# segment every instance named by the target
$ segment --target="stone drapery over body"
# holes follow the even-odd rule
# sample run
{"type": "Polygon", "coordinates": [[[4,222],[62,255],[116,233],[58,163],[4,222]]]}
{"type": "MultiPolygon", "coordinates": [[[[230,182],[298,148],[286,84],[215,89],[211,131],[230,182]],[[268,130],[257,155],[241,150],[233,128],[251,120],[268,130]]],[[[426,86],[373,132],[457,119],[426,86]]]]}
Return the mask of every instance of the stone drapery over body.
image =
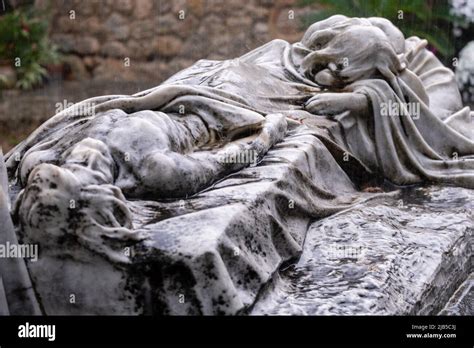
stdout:
{"type": "MultiPolygon", "coordinates": [[[[444,67],[425,47],[426,41],[415,38],[406,39],[390,22],[379,18],[362,19],[335,16],[311,26],[301,41],[293,44],[280,40],[274,40],[238,58],[225,61],[201,60],[156,87],[131,96],[119,95],[101,96],[83,101],[52,117],[5,157],[15,204],[14,215],[21,237],[32,242],[41,242],[47,236],[62,240],[67,233],[86,248],[118,264],[128,264],[132,257],[123,253],[123,248],[147,239],[150,235],[134,225],[134,213],[130,208],[130,201],[142,200],[161,201],[183,199],[201,194],[226,177],[258,163],[262,166],[282,160],[267,154],[272,149],[289,154],[313,140],[323,147],[317,158],[308,158],[307,173],[299,178],[301,186],[312,187],[300,199],[318,199],[303,210],[307,216],[325,216],[358,202],[360,186],[377,176],[399,185],[433,182],[446,183],[474,188],[474,144],[472,136],[472,111],[462,107],[452,72],[444,67]]],[[[301,161],[290,166],[304,166],[301,161]]]]}

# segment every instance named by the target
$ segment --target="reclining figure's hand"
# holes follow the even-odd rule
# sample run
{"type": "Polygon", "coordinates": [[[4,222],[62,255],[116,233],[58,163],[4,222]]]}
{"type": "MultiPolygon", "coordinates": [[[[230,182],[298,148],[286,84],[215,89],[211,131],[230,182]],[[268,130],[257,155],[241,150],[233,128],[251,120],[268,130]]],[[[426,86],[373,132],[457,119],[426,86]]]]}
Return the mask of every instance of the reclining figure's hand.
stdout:
{"type": "Polygon", "coordinates": [[[368,114],[369,110],[369,105],[367,97],[363,94],[351,92],[347,93],[324,93],[318,94],[309,99],[304,106],[307,111],[313,114],[320,115],[335,115],[340,114],[346,111],[368,114]]]}

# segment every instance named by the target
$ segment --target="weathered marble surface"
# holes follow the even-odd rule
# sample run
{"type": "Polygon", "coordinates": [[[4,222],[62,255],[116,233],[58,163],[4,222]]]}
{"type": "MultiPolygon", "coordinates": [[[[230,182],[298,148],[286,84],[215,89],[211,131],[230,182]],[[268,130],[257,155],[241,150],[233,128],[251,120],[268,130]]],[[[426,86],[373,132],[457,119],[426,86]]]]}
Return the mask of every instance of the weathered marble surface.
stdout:
{"type": "Polygon", "coordinates": [[[247,308],[254,302],[260,289],[278,269],[283,262],[296,258],[300,254],[308,224],[313,219],[326,216],[357,202],[370,198],[372,194],[358,192],[349,178],[316,135],[304,126],[293,125],[285,140],[268,152],[263,161],[254,167],[249,167],[229,176],[198,195],[185,199],[156,202],[144,200],[126,201],[132,214],[135,231],[148,237],[131,247],[129,264],[113,263],[84,248],[75,249],[73,231],[54,237],[41,233],[24,238],[30,242],[41,242],[43,255],[40,260],[29,265],[36,288],[42,295],[42,303],[48,314],[152,314],[234,314],[247,308]],[[75,294],[77,304],[71,305],[67,300],[67,294],[75,294]],[[58,294],[64,294],[64,300],[58,301],[58,294]],[[184,303],[180,302],[180,295],[184,295],[184,303]],[[334,190],[341,194],[333,195],[334,190]]]}
{"type": "Polygon", "coordinates": [[[474,315],[474,275],[472,272],[468,277],[460,286],[455,292],[441,312],[438,314],[443,315],[474,315]]]}
{"type": "MultiPolygon", "coordinates": [[[[474,194],[471,189],[428,187],[409,189],[402,192],[400,196],[379,198],[313,223],[308,230],[302,254],[297,263],[281,270],[253,308],[251,314],[306,315],[436,315],[445,305],[458,286],[467,278],[472,268],[472,251],[474,220],[472,215],[474,194]]],[[[472,295],[464,296],[462,304],[457,300],[441,313],[448,314],[472,314],[472,295]]],[[[470,280],[463,289],[472,293],[470,280]]]]}
{"type": "MultiPolygon", "coordinates": [[[[378,18],[363,19],[335,16],[312,25],[298,44],[275,40],[239,58],[226,61],[200,61],[156,87],[131,96],[111,95],[88,99],[58,113],[6,155],[13,220],[20,242],[40,245],[40,260],[26,263],[44,314],[246,314],[281,266],[300,259],[318,281],[330,284],[329,293],[318,294],[318,289],[305,284],[304,295],[293,298],[291,311],[331,313],[426,313],[442,309],[434,297],[449,297],[467,273],[469,228],[472,223],[456,201],[473,191],[457,189],[454,199],[449,188],[429,191],[430,202],[407,202],[407,209],[394,207],[393,193],[382,193],[381,186],[389,192],[398,185],[444,183],[474,188],[474,148],[471,110],[463,108],[452,71],[445,68],[426,48],[426,40],[405,37],[388,21],[378,18]],[[330,259],[324,249],[352,240],[362,243],[365,253],[360,265],[345,266],[340,258],[330,259]],[[395,103],[405,112],[383,113],[384,107],[395,103]],[[357,203],[374,198],[378,201],[355,207],[357,203]],[[362,287],[350,288],[344,276],[362,287]],[[325,299],[308,305],[309,296],[325,299]],[[374,215],[383,222],[372,222],[374,215]],[[301,298],[304,309],[297,309],[301,298]],[[332,267],[336,272],[323,273],[332,267]]],[[[254,313],[280,310],[278,305],[265,306],[264,298],[254,306],[254,313]]],[[[269,297],[285,294],[284,281],[269,297]]],[[[302,273],[296,281],[309,280],[302,273]]]]}
{"type": "MultiPolygon", "coordinates": [[[[20,258],[16,258],[0,257],[0,315],[37,315],[41,314],[40,307],[33,290],[31,280],[24,260],[20,258]]],[[[8,245],[8,243],[13,245],[18,244],[18,239],[15,234],[14,227],[10,215],[10,202],[8,194],[8,185],[5,165],[3,159],[3,154],[0,147],[0,245],[4,247],[8,245]]]]}

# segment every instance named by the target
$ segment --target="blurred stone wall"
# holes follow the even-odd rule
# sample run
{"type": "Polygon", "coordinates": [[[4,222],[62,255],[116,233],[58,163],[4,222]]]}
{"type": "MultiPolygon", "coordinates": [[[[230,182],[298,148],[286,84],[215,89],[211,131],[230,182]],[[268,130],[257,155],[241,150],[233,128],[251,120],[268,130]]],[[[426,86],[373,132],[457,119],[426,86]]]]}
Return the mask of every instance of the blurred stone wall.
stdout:
{"type": "Polygon", "coordinates": [[[118,0],[36,0],[36,7],[41,8],[50,8],[51,22],[51,38],[65,55],[66,75],[72,79],[132,80],[151,79],[159,82],[200,59],[223,59],[237,57],[275,38],[279,38],[294,42],[302,37],[301,18],[309,8],[298,6],[298,0],[118,0]]]}

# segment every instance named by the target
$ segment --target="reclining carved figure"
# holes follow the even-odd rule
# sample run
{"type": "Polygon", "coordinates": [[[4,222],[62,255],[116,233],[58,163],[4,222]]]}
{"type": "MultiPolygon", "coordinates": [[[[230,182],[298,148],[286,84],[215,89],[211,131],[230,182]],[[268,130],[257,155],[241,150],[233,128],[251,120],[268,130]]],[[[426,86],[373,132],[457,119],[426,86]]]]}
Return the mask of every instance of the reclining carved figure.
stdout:
{"type": "MultiPolygon", "coordinates": [[[[201,60],[156,87],[131,96],[119,95],[101,96],[83,101],[51,118],[6,156],[9,175],[21,190],[16,200],[15,215],[25,234],[34,235],[35,230],[58,235],[72,229],[79,229],[80,240],[99,251],[112,255],[100,241],[104,237],[119,241],[142,238],[133,229],[130,211],[125,204],[126,198],[161,199],[191,196],[227,175],[251,164],[224,160],[251,150],[259,161],[271,147],[285,137],[288,124],[305,119],[328,119],[338,126],[326,136],[372,172],[398,185],[428,182],[443,182],[474,188],[474,147],[470,109],[463,107],[451,70],[447,69],[425,47],[427,41],[416,38],[405,39],[400,31],[387,20],[380,18],[363,19],[334,16],[310,26],[300,43],[291,44],[282,40],[274,40],[236,59],[221,61],[201,60]],[[383,112],[391,105],[396,105],[398,112],[383,112]]],[[[114,254],[115,259],[122,260],[120,255],[114,254]]]]}

